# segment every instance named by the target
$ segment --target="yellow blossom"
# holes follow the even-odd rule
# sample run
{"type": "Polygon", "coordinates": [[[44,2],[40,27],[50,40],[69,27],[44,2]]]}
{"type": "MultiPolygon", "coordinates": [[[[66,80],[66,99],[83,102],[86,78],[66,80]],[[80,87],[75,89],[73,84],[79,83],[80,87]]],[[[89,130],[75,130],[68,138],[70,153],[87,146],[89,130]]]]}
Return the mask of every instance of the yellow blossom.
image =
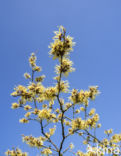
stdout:
{"type": "Polygon", "coordinates": [[[41,71],[41,67],[37,66],[36,65],[33,69],[33,71],[41,72],[39,71],[41,71]]]}
{"type": "Polygon", "coordinates": [[[51,128],[49,129],[49,133],[51,136],[55,133],[56,127],[56,126],[53,127],[55,128],[51,128]]]}
{"type": "Polygon", "coordinates": [[[11,108],[14,109],[18,108],[20,105],[17,103],[12,103],[12,104],[11,108]]]}
{"type": "Polygon", "coordinates": [[[95,99],[96,95],[100,94],[99,93],[98,88],[98,86],[91,86],[90,88],[89,86],[90,93],[90,97],[93,101],[95,99]]]}
{"type": "Polygon", "coordinates": [[[44,155],[48,156],[53,153],[52,152],[49,148],[48,148],[46,148],[42,150],[41,154],[44,155]]]}
{"type": "Polygon", "coordinates": [[[80,107],[81,112],[82,111],[85,111],[85,108],[84,107],[80,107]]]}
{"type": "Polygon", "coordinates": [[[27,106],[24,106],[24,110],[28,111],[29,110],[33,108],[29,105],[25,105],[27,106]]]}
{"type": "Polygon", "coordinates": [[[68,76],[69,73],[74,71],[74,68],[72,68],[73,63],[71,63],[73,62],[66,58],[62,60],[62,64],[61,65],[57,65],[56,68],[56,72],[58,75],[61,71],[64,75],[64,76],[68,76]]]}
{"type": "Polygon", "coordinates": [[[30,79],[31,77],[29,73],[25,73],[24,76],[26,79],[30,79]]]}
{"type": "Polygon", "coordinates": [[[28,123],[29,121],[25,118],[23,118],[18,121],[21,123],[28,123]]]}
{"type": "Polygon", "coordinates": [[[53,100],[57,97],[56,96],[57,91],[55,87],[49,87],[45,90],[44,94],[45,100],[53,100]]]}
{"type": "Polygon", "coordinates": [[[56,85],[56,89],[57,91],[67,93],[69,90],[68,91],[69,85],[67,81],[61,81],[59,85],[58,82],[56,85]]]}
{"type": "Polygon", "coordinates": [[[23,141],[27,143],[25,144],[27,144],[32,147],[42,148],[43,144],[43,141],[46,139],[43,138],[42,140],[42,137],[38,137],[38,138],[31,136],[23,136],[23,141]]]}
{"type": "Polygon", "coordinates": [[[7,150],[5,153],[6,156],[25,156],[29,155],[25,152],[23,152],[18,148],[11,150],[7,150]]]}
{"type": "Polygon", "coordinates": [[[77,109],[76,108],[75,113],[80,113],[80,111],[81,110],[77,109]]]}
{"type": "Polygon", "coordinates": [[[113,133],[113,130],[111,129],[107,130],[105,130],[104,133],[108,135],[113,133]]]}
{"type": "Polygon", "coordinates": [[[73,130],[78,129],[82,129],[82,130],[86,129],[88,125],[87,125],[85,121],[80,118],[75,118],[77,119],[72,120],[72,128],[73,130]]]}
{"type": "Polygon", "coordinates": [[[89,111],[89,116],[90,116],[94,115],[95,111],[95,109],[91,109],[90,113],[89,111]]]}
{"type": "Polygon", "coordinates": [[[43,74],[42,76],[38,77],[35,78],[35,81],[38,82],[42,82],[45,77],[43,74]]]}
{"type": "Polygon", "coordinates": [[[26,119],[27,118],[31,115],[31,112],[27,112],[25,115],[26,119]]]}
{"type": "Polygon", "coordinates": [[[53,55],[53,59],[60,58],[62,56],[67,55],[73,50],[72,46],[73,47],[75,43],[71,40],[73,40],[73,38],[69,36],[66,36],[66,31],[64,27],[62,26],[60,26],[59,31],[56,31],[55,34],[54,39],[53,37],[54,41],[54,42],[50,44],[49,48],[51,49],[50,51],[50,55],[53,55]]]}
{"type": "Polygon", "coordinates": [[[99,124],[98,123],[97,128],[100,128],[101,126],[101,124],[99,124]]]}
{"type": "Polygon", "coordinates": [[[36,57],[34,53],[32,53],[29,59],[29,62],[32,67],[34,67],[36,62],[36,57]]]}

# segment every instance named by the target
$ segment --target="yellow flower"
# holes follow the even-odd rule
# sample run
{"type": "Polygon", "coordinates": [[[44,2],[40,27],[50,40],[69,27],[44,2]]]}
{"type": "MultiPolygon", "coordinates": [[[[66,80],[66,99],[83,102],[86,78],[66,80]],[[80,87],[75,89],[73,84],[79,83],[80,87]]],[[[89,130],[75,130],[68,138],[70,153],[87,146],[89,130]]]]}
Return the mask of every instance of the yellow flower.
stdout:
{"type": "Polygon", "coordinates": [[[40,72],[41,71],[41,67],[37,66],[36,66],[32,69],[35,71],[40,72]]]}
{"type": "Polygon", "coordinates": [[[95,114],[93,118],[94,121],[97,122],[98,122],[99,118],[99,115],[97,114],[95,114]]]}
{"type": "Polygon", "coordinates": [[[78,90],[74,89],[73,88],[70,99],[73,103],[79,103],[80,101],[79,102],[79,97],[78,90]]]}
{"type": "Polygon", "coordinates": [[[11,150],[7,150],[5,153],[6,156],[27,156],[27,153],[25,152],[23,152],[19,149],[18,148],[11,150]]]}
{"type": "Polygon", "coordinates": [[[21,123],[28,123],[29,121],[25,118],[23,118],[18,121],[21,123]]]}
{"type": "Polygon", "coordinates": [[[38,117],[41,119],[48,119],[49,120],[51,113],[51,109],[43,109],[39,111],[38,117]]]}
{"type": "Polygon", "coordinates": [[[90,113],[89,111],[89,116],[90,116],[94,115],[95,111],[95,109],[91,109],[90,113]]]}
{"type": "Polygon", "coordinates": [[[86,156],[83,152],[79,151],[76,153],[76,156],[86,156]]]}
{"type": "Polygon", "coordinates": [[[24,106],[24,110],[28,111],[29,110],[33,108],[29,105],[25,105],[27,106],[24,106]]]}
{"type": "Polygon", "coordinates": [[[25,73],[24,76],[26,79],[30,79],[31,77],[29,73],[25,73]]]}
{"type": "Polygon", "coordinates": [[[23,142],[27,142],[25,143],[27,144],[31,147],[33,147],[42,148],[43,144],[43,141],[45,141],[45,138],[43,137],[38,137],[38,138],[31,136],[23,136],[23,142]]]}
{"type": "Polygon", "coordinates": [[[37,98],[38,102],[40,101],[43,101],[44,96],[43,98],[43,96],[45,88],[44,87],[40,82],[36,84],[32,82],[31,84],[30,82],[30,85],[28,87],[29,92],[34,96],[34,95],[38,95],[38,100],[37,98]]]}
{"type": "Polygon", "coordinates": [[[97,95],[101,92],[98,91],[98,86],[91,86],[90,88],[89,86],[90,93],[90,97],[93,101],[95,99],[96,95],[97,95]]]}
{"type": "Polygon", "coordinates": [[[38,115],[40,111],[39,109],[35,108],[33,112],[31,112],[35,115],[38,115]]]}
{"type": "Polygon", "coordinates": [[[45,77],[43,74],[42,76],[38,77],[35,78],[35,81],[38,82],[42,82],[45,77]]]}
{"type": "Polygon", "coordinates": [[[11,95],[15,97],[20,96],[21,96],[23,101],[26,100],[31,101],[32,95],[31,93],[27,91],[27,88],[21,85],[19,85],[15,88],[13,89],[15,90],[11,95]]]}
{"type": "Polygon", "coordinates": [[[46,148],[42,150],[41,154],[43,154],[47,156],[51,155],[52,153],[52,151],[48,148],[46,148]]]}
{"type": "Polygon", "coordinates": [[[75,118],[77,119],[72,120],[72,128],[73,130],[78,129],[82,129],[82,130],[86,129],[88,125],[87,125],[85,121],[80,118],[75,118]]]}
{"type": "Polygon", "coordinates": [[[60,109],[58,108],[54,111],[57,113],[61,112],[60,111],[60,109]]]}
{"type": "Polygon", "coordinates": [[[99,124],[98,123],[97,128],[100,128],[101,126],[101,124],[99,124]]]}
{"type": "Polygon", "coordinates": [[[82,111],[85,111],[85,108],[84,107],[80,107],[81,112],[82,111]]]}
{"type": "Polygon", "coordinates": [[[84,145],[88,144],[87,140],[86,140],[82,142],[84,143],[82,144],[86,144],[84,145]]]}
{"type": "Polygon", "coordinates": [[[55,133],[56,127],[56,126],[53,127],[55,128],[51,128],[49,129],[49,133],[51,136],[55,133]]]}
{"type": "Polygon", "coordinates": [[[17,103],[13,103],[11,107],[13,109],[15,109],[19,107],[20,105],[17,103]]]}
{"type": "Polygon", "coordinates": [[[71,103],[67,103],[66,102],[65,107],[66,110],[70,108],[72,105],[71,103]]]}
{"type": "Polygon", "coordinates": [[[77,113],[80,113],[80,111],[81,110],[77,109],[76,108],[75,113],[79,114],[77,113]]]}
{"type": "Polygon", "coordinates": [[[65,121],[65,125],[68,126],[70,125],[70,122],[69,121],[65,121]]]}
{"type": "Polygon", "coordinates": [[[82,103],[86,105],[87,106],[88,106],[89,92],[90,91],[84,91],[82,89],[79,93],[78,90],[74,89],[73,88],[70,99],[73,103],[82,103]]]}
{"type": "Polygon", "coordinates": [[[26,119],[27,118],[31,115],[31,112],[27,112],[25,115],[26,119]]]}
{"type": "Polygon", "coordinates": [[[111,129],[107,130],[105,130],[104,133],[108,135],[113,133],[113,130],[111,129]]]}
{"type": "Polygon", "coordinates": [[[51,49],[49,53],[51,54],[49,55],[53,55],[53,59],[59,58],[59,59],[63,56],[68,55],[73,49],[72,47],[76,44],[72,41],[73,39],[73,38],[69,36],[66,36],[66,31],[64,27],[62,26],[60,26],[59,29],[59,31],[56,31],[55,34],[54,39],[53,37],[54,41],[54,42],[50,44],[49,48],[51,49]]]}
{"type": "Polygon", "coordinates": [[[45,100],[54,100],[56,97],[57,89],[54,87],[49,87],[45,90],[44,95],[45,100]]]}
{"type": "Polygon", "coordinates": [[[72,63],[73,65],[72,61],[68,60],[70,59],[65,58],[62,60],[62,64],[60,65],[56,65],[56,72],[58,75],[61,71],[64,75],[64,76],[68,76],[69,73],[75,70],[74,69],[73,67],[72,69],[72,63]]]}
{"type": "Polygon", "coordinates": [[[32,53],[29,59],[29,62],[32,67],[34,67],[36,62],[36,57],[34,53],[32,53]]]}
{"type": "Polygon", "coordinates": [[[68,91],[69,85],[67,81],[61,81],[59,85],[57,82],[56,89],[56,90],[62,92],[67,93],[69,90],[68,91]]]}

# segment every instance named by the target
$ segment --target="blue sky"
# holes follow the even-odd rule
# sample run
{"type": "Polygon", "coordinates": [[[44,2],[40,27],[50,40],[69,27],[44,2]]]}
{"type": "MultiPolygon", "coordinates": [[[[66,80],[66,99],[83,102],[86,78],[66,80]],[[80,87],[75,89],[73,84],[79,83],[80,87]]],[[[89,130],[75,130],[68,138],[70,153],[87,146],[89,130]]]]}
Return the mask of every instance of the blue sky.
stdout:
{"type": "MultiPolygon", "coordinates": [[[[0,121],[1,125],[0,132],[0,155],[2,156],[5,150],[14,146],[18,146],[25,150],[31,151],[26,145],[22,144],[21,138],[21,134],[32,134],[39,135],[39,126],[37,125],[33,128],[34,124],[25,126],[18,122],[19,118],[22,117],[21,111],[14,111],[10,109],[11,103],[15,101],[15,99],[9,96],[16,84],[25,84],[25,81],[23,77],[24,72],[29,71],[28,58],[31,52],[38,50],[38,62],[43,68],[43,72],[46,76],[45,84],[53,84],[52,78],[54,75],[53,71],[55,63],[48,55],[48,44],[52,41],[53,31],[56,30],[58,25],[63,25],[69,34],[74,37],[76,44],[74,51],[71,55],[71,59],[73,60],[76,71],[69,76],[69,80],[71,88],[86,89],[91,85],[99,85],[101,93],[97,98],[92,107],[95,107],[100,115],[102,126],[99,132],[99,137],[103,136],[104,129],[113,128],[116,133],[121,132],[121,126],[120,122],[121,114],[121,104],[120,100],[121,94],[121,1],[119,0],[66,0],[25,0],[0,0],[0,77],[0,102],[1,106],[0,111],[0,121]]],[[[34,156],[34,149],[32,149],[30,156],[34,156]]],[[[78,141],[78,147],[81,146],[79,139],[78,141]]]]}

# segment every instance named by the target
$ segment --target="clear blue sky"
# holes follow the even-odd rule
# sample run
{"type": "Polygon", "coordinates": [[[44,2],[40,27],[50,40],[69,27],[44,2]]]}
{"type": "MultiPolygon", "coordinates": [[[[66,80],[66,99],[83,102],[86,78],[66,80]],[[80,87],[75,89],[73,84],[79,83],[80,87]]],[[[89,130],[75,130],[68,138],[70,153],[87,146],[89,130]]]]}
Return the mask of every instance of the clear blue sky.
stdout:
{"type": "MultiPolygon", "coordinates": [[[[101,93],[97,98],[92,107],[96,107],[97,111],[100,115],[102,126],[103,126],[99,132],[99,136],[103,136],[103,129],[113,128],[116,133],[121,132],[121,126],[120,122],[121,116],[121,103],[120,99],[121,95],[121,0],[42,0],[0,0],[0,93],[0,147],[0,156],[3,156],[4,151],[8,148],[10,148],[14,145],[20,147],[24,150],[29,150],[25,144],[22,144],[21,138],[21,134],[29,135],[33,133],[35,136],[39,135],[40,128],[36,124],[34,129],[33,125],[25,125],[19,124],[18,120],[22,115],[21,111],[15,111],[11,110],[11,103],[16,100],[9,95],[13,91],[13,87],[18,84],[25,84],[23,73],[29,71],[28,58],[31,52],[38,50],[38,56],[39,60],[38,62],[43,68],[43,72],[47,77],[44,84],[52,83],[52,78],[54,75],[53,71],[55,63],[48,55],[48,44],[52,41],[53,31],[56,30],[58,25],[63,25],[74,39],[76,43],[73,54],[71,56],[72,61],[73,59],[76,71],[70,75],[69,80],[72,88],[86,89],[91,85],[99,85],[101,93]]],[[[32,149],[30,156],[34,156],[34,149],[32,149]]],[[[78,140],[78,147],[81,147],[80,140],[78,140]]]]}

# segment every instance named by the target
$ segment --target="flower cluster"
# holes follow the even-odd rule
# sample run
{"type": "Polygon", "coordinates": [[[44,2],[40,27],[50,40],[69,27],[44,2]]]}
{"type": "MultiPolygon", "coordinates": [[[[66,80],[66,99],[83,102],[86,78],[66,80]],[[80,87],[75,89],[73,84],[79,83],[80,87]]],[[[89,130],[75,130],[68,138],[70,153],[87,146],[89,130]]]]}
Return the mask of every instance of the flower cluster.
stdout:
{"type": "Polygon", "coordinates": [[[40,137],[36,138],[32,136],[23,136],[23,142],[27,142],[25,143],[32,147],[42,148],[43,144],[43,143],[46,139],[44,137],[40,137]]]}
{"type": "Polygon", "coordinates": [[[5,153],[6,156],[27,156],[27,153],[26,152],[22,152],[19,148],[18,148],[11,150],[7,150],[5,153]]]}
{"type": "Polygon", "coordinates": [[[52,154],[52,151],[48,148],[46,148],[42,150],[41,153],[43,155],[44,155],[48,156],[52,154]]]}
{"type": "Polygon", "coordinates": [[[68,60],[70,59],[64,58],[62,61],[61,65],[56,65],[56,73],[59,74],[60,72],[63,73],[64,76],[68,76],[69,73],[74,71],[74,68],[71,66],[73,65],[72,61],[68,60]]]}
{"type": "Polygon", "coordinates": [[[86,91],[82,90],[79,92],[77,91],[79,90],[73,89],[72,91],[70,99],[73,103],[82,103],[86,105],[88,105],[89,99],[90,98],[92,100],[94,100],[97,94],[98,95],[99,94],[98,87],[97,86],[93,86],[88,88],[90,89],[86,91]]]}
{"type": "Polygon", "coordinates": [[[43,110],[39,110],[38,117],[41,119],[45,119],[51,121],[52,121],[52,119],[56,118],[56,115],[53,113],[51,113],[51,109],[41,109],[43,110]]]}
{"type": "Polygon", "coordinates": [[[37,57],[36,59],[35,53],[32,53],[30,58],[29,59],[30,66],[32,67],[32,71],[35,71],[40,72],[41,71],[41,67],[37,66],[36,63],[37,57]]]}
{"type": "Polygon", "coordinates": [[[95,128],[96,124],[99,120],[99,118],[98,114],[96,114],[91,118],[86,119],[88,120],[82,120],[81,118],[77,118],[73,120],[72,121],[72,125],[71,123],[72,127],[72,131],[77,130],[82,130],[90,128],[89,127],[93,128],[91,127],[95,128]]]}
{"type": "Polygon", "coordinates": [[[111,138],[111,142],[116,143],[117,143],[121,142],[121,134],[114,134],[111,138]]]}
{"type": "Polygon", "coordinates": [[[21,96],[21,98],[26,100],[31,101],[32,95],[27,89],[27,88],[21,85],[20,85],[15,88],[13,89],[15,90],[11,95],[15,97],[20,96],[21,96]]]}
{"type": "Polygon", "coordinates": [[[54,42],[50,44],[49,48],[51,48],[50,53],[51,56],[52,54],[54,59],[59,58],[63,56],[67,56],[73,49],[73,46],[76,44],[72,41],[73,39],[73,38],[69,36],[66,36],[66,31],[64,27],[62,26],[60,26],[59,31],[55,31],[55,36],[53,37],[54,41],[54,42]]]}

